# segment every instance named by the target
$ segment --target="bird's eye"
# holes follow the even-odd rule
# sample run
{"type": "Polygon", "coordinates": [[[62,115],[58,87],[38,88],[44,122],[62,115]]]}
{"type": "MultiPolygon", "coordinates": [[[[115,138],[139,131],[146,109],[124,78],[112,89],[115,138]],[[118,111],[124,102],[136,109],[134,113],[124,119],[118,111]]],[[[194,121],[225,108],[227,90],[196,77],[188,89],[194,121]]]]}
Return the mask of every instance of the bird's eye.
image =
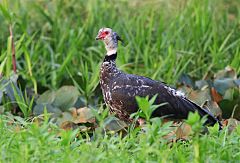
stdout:
{"type": "Polygon", "coordinates": [[[108,34],[110,33],[107,31],[105,31],[106,36],[108,34]]]}

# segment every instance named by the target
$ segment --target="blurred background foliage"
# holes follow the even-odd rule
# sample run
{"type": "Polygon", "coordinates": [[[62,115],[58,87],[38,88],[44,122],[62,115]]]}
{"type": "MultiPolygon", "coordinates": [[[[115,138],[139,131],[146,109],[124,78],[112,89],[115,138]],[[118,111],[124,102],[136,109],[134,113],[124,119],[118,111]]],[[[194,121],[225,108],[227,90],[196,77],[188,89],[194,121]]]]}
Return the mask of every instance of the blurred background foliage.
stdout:
{"type": "Polygon", "coordinates": [[[54,162],[63,160],[63,162],[95,162],[99,161],[112,162],[207,162],[226,162],[239,160],[240,106],[240,31],[240,0],[50,0],[0,0],[0,136],[1,160],[9,162],[33,162],[37,160],[54,162]],[[198,114],[190,114],[188,120],[183,123],[163,122],[159,119],[149,119],[153,106],[151,102],[143,98],[137,101],[148,103],[150,110],[146,112],[142,106],[134,118],[144,115],[149,121],[141,128],[135,126],[134,122],[129,128],[126,124],[109,114],[103,103],[102,96],[99,85],[99,68],[105,54],[105,50],[103,44],[94,40],[100,27],[111,27],[125,40],[125,46],[120,45],[117,62],[119,68],[123,71],[149,77],[178,87],[186,96],[200,105],[204,105],[219,119],[223,118],[224,129],[219,132],[217,125],[209,128],[209,134],[200,134],[202,123],[198,114]],[[17,73],[12,72],[12,37],[9,32],[10,27],[13,32],[17,64],[17,73]]]}
{"type": "Polygon", "coordinates": [[[134,0],[130,1],[124,0],[54,0],[50,1],[44,0],[37,0],[33,1],[29,0],[1,0],[0,25],[0,61],[3,68],[3,75],[10,76],[11,61],[9,43],[9,23],[13,28],[14,38],[16,49],[17,66],[20,77],[19,81],[24,89],[27,86],[32,88],[34,86],[37,92],[41,93],[48,89],[56,89],[63,85],[78,83],[80,92],[87,98],[98,95],[95,90],[98,84],[98,79],[99,67],[105,53],[104,46],[94,39],[100,27],[112,27],[125,41],[125,47],[120,46],[118,60],[118,66],[123,70],[127,72],[150,77],[157,80],[162,80],[173,85],[182,73],[187,73],[194,77],[200,79],[208,73],[215,72],[229,65],[235,69],[238,75],[240,72],[240,31],[240,4],[238,0],[170,0],[166,1],[160,0],[134,0]],[[8,58],[5,64],[3,65],[5,59],[8,58]]]}

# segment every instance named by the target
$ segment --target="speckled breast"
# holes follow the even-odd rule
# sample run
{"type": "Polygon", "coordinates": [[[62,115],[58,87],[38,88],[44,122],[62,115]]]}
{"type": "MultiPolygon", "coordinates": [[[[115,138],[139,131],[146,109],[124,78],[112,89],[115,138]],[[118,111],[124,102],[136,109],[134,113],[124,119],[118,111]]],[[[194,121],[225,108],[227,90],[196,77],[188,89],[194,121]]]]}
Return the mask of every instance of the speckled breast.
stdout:
{"type": "Polygon", "coordinates": [[[110,107],[110,111],[111,113],[115,113],[117,116],[119,118],[125,121],[129,121],[129,115],[124,109],[124,105],[118,102],[117,103],[117,99],[113,99],[112,96],[112,85],[113,85],[118,74],[120,73],[122,73],[115,68],[117,67],[114,67],[115,63],[105,62],[103,62],[100,71],[100,83],[104,99],[105,103],[110,107]]]}
{"type": "Polygon", "coordinates": [[[116,76],[118,72],[116,71],[114,66],[113,63],[109,62],[103,62],[100,70],[100,83],[102,91],[104,97],[104,101],[110,106],[112,112],[113,104],[113,100],[111,94],[112,96],[111,91],[111,86],[114,81],[114,77],[116,76]]]}

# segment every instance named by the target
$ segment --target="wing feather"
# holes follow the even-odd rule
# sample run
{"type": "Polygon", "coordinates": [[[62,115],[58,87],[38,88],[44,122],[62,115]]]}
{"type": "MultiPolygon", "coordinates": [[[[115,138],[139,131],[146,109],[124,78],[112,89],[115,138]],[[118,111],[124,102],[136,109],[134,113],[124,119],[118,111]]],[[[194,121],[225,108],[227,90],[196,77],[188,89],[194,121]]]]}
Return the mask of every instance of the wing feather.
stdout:
{"type": "Polygon", "coordinates": [[[209,123],[213,123],[214,124],[217,120],[213,115],[193,102],[189,100],[184,96],[178,92],[174,89],[159,81],[156,81],[146,77],[129,74],[124,74],[124,73],[119,76],[115,80],[114,84],[112,86],[112,97],[115,101],[113,102],[121,104],[123,108],[130,114],[137,111],[138,108],[135,97],[137,96],[144,97],[149,96],[150,98],[158,93],[155,103],[158,104],[163,103],[167,103],[167,105],[164,105],[155,110],[153,114],[154,117],[160,116],[164,116],[169,115],[170,118],[179,119],[183,119],[187,118],[189,112],[199,111],[200,116],[208,115],[208,119],[209,123]]]}

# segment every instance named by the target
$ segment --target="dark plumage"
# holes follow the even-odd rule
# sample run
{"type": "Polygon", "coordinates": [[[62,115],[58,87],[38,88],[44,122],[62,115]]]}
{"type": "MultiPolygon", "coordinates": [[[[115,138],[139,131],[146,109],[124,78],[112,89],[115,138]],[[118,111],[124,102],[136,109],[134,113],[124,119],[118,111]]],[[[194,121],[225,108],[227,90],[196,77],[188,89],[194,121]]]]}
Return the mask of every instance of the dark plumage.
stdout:
{"type": "Polygon", "coordinates": [[[117,57],[118,35],[109,28],[101,28],[96,39],[100,39],[104,41],[106,48],[108,53],[107,53],[101,66],[100,79],[100,83],[104,97],[105,102],[109,105],[111,112],[114,112],[122,120],[130,122],[130,114],[135,112],[139,109],[135,98],[136,96],[145,97],[147,96],[152,97],[158,93],[155,104],[167,103],[166,104],[158,108],[153,112],[152,117],[160,117],[164,116],[173,119],[186,119],[189,112],[197,111],[201,117],[207,115],[207,124],[214,125],[218,120],[209,112],[188,99],[181,93],[161,82],[153,80],[149,78],[144,77],[131,74],[127,74],[117,69],[115,61],[117,57]]]}

